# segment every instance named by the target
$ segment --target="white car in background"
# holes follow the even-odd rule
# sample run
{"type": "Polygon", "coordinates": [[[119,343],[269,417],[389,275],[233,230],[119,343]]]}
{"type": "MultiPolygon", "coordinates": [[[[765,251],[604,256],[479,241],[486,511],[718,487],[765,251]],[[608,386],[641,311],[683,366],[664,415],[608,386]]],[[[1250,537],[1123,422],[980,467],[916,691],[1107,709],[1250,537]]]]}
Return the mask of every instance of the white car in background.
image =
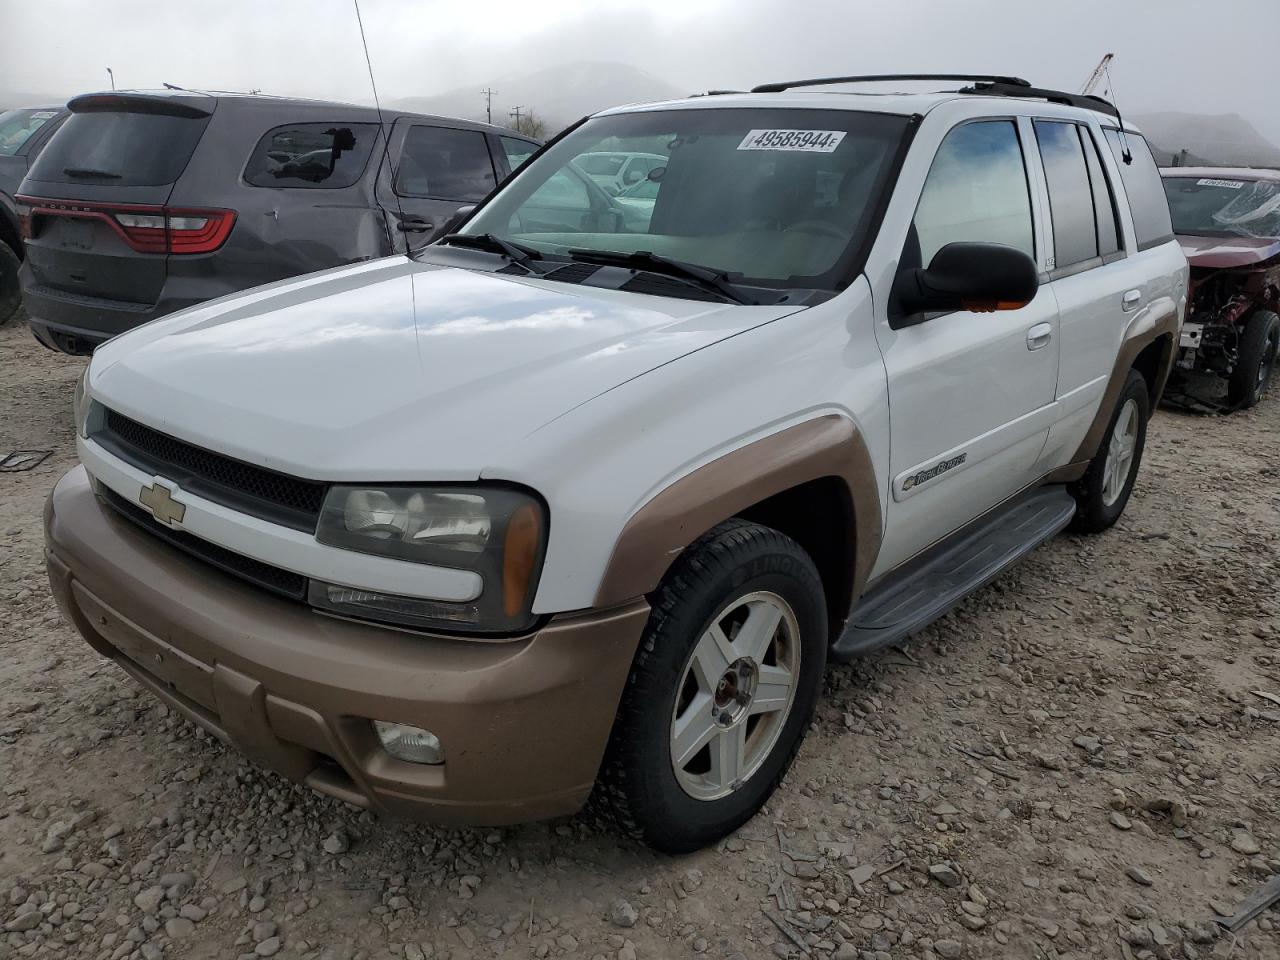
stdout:
{"type": "Polygon", "coordinates": [[[577,165],[610,194],[616,195],[626,188],[642,181],[654,170],[667,164],[668,157],[652,153],[612,152],[588,152],[579,157],[577,165]]]}

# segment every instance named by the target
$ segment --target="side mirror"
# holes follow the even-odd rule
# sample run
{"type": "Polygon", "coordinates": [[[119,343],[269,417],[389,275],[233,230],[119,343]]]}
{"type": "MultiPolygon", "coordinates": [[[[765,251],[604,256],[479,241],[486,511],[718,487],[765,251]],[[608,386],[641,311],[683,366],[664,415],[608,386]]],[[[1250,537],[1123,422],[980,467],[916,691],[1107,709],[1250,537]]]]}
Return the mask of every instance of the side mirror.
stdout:
{"type": "Polygon", "coordinates": [[[447,219],[437,234],[437,237],[444,236],[453,232],[458,228],[465,219],[469,217],[476,208],[476,204],[468,204],[458,207],[447,219]]]}
{"type": "Polygon", "coordinates": [[[892,300],[899,318],[894,327],[909,326],[922,321],[925,313],[963,310],[981,312],[1018,309],[1029,303],[1036,295],[1040,282],[1035,262],[1024,252],[1002,244],[955,242],[946,245],[937,251],[927,269],[907,269],[900,272],[894,282],[892,300]]]}

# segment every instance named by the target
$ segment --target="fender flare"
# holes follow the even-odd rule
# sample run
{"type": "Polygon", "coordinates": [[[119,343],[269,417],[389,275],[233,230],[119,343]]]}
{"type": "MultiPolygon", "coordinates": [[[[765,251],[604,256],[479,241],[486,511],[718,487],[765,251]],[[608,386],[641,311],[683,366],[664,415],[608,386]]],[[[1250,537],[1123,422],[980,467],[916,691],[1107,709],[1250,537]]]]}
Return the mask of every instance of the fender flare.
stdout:
{"type": "Polygon", "coordinates": [[[630,517],[616,541],[595,597],[596,608],[613,606],[654,591],[682,551],[705,531],[770,497],[810,481],[831,477],[839,479],[848,490],[854,530],[849,531],[849,568],[853,570],[852,597],[859,596],[880,549],[883,532],[879,491],[881,484],[861,432],[849,418],[831,413],[787,428],[747,444],[701,466],[663,488],[630,517]]]}

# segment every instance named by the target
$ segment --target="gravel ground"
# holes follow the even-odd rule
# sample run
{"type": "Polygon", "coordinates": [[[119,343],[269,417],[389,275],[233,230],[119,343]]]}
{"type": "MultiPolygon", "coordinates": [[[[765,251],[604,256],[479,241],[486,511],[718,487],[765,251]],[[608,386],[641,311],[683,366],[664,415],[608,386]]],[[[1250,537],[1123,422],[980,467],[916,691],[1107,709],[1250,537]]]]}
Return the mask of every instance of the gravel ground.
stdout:
{"type": "Polygon", "coordinates": [[[40,505],[56,478],[74,463],[69,397],[83,362],[42,351],[22,328],[0,332],[0,448],[53,449],[32,473],[0,474],[0,958],[420,958],[559,957],[855,958],[1280,957],[1280,915],[1268,911],[1232,937],[1209,922],[1280,871],[1280,620],[1277,593],[1280,534],[1280,397],[1226,419],[1159,413],[1133,503],[1117,529],[1094,539],[1062,536],[903,648],[830,670],[818,718],[794,769],[767,810],[722,844],[681,860],[652,855],[585,817],[512,829],[457,831],[380,820],[259,771],[153,700],[81,642],[55,611],[42,571],[40,505]]]}

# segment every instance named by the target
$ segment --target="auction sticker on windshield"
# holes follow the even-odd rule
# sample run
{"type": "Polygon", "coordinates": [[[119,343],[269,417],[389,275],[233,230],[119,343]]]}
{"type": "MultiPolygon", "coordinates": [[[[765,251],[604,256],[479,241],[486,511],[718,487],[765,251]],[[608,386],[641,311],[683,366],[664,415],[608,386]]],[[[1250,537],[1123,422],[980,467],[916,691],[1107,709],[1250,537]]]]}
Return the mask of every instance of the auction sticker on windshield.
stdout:
{"type": "Polygon", "coordinates": [[[737,150],[761,150],[830,153],[836,149],[846,135],[844,131],[783,129],[750,130],[740,144],[737,150]]]}
{"type": "Polygon", "coordinates": [[[1244,181],[1209,178],[1202,178],[1197,181],[1197,186],[1202,186],[1219,187],[1233,189],[1239,189],[1243,187],[1244,181]]]}

